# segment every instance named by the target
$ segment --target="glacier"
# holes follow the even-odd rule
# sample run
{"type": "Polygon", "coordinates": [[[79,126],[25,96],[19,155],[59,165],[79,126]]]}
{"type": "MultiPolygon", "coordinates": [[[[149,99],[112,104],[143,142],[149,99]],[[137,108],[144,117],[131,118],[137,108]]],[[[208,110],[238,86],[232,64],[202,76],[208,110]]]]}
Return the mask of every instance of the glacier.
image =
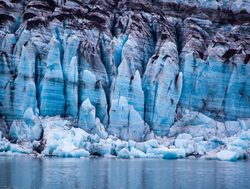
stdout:
{"type": "Polygon", "coordinates": [[[39,156],[80,157],[98,156],[124,158],[159,158],[170,159],[194,157],[234,161],[248,157],[250,148],[250,67],[250,3],[246,1],[220,0],[199,0],[195,1],[177,0],[132,0],[128,1],[104,0],[90,1],[72,0],[61,1],[49,0],[28,0],[20,1],[0,0],[0,154],[31,154],[39,156]]]}

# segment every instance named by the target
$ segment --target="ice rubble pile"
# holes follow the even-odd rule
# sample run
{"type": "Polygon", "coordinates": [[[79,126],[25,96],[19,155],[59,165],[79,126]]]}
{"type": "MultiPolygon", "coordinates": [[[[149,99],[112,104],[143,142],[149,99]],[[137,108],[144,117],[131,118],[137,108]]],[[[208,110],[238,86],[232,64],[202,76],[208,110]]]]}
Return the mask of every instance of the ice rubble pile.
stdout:
{"type": "Polygon", "coordinates": [[[225,160],[235,161],[247,157],[250,149],[250,120],[241,120],[223,123],[215,121],[201,113],[185,110],[181,112],[183,116],[182,120],[171,127],[169,135],[165,137],[157,137],[149,133],[145,142],[137,142],[133,140],[121,140],[116,136],[108,134],[98,118],[95,119],[95,109],[87,99],[81,108],[83,112],[77,124],[74,119],[64,119],[59,116],[53,117],[40,117],[34,114],[29,107],[25,112],[24,117],[24,121],[15,122],[11,125],[9,134],[11,141],[15,140],[16,144],[11,143],[0,133],[0,155],[23,154],[65,157],[85,157],[98,156],[124,158],[126,159],[135,158],[160,158],[167,159],[186,158],[184,157],[193,158],[197,157],[201,158],[225,160]],[[195,125],[186,126],[191,119],[195,125]],[[78,125],[79,123],[80,127],[74,127],[78,125]],[[237,125],[242,129],[234,126],[237,125]]]}

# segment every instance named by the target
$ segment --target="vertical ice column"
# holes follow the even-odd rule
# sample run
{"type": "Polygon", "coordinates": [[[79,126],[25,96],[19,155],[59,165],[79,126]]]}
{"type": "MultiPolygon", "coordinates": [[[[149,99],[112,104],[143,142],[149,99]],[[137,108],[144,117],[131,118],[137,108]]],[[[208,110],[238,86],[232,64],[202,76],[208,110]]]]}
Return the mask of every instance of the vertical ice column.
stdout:
{"type": "Polygon", "coordinates": [[[9,54],[11,54],[13,48],[16,42],[16,38],[14,34],[6,34],[2,42],[0,50],[0,115],[5,116],[6,116],[7,120],[11,120],[9,113],[10,113],[11,98],[10,94],[11,94],[10,90],[12,81],[11,69],[10,64],[11,60],[9,54]]]}
{"type": "Polygon", "coordinates": [[[43,117],[44,116],[64,115],[65,111],[64,84],[63,74],[61,64],[60,55],[61,57],[60,50],[60,44],[58,40],[54,37],[53,36],[48,46],[47,67],[47,68],[45,72],[45,75],[40,85],[40,113],[43,117]]]}
{"type": "Polygon", "coordinates": [[[121,97],[117,99],[113,99],[112,102],[109,115],[110,115],[110,123],[108,128],[108,132],[113,135],[120,137],[121,133],[128,130],[129,114],[129,108],[127,100],[125,97],[121,96],[121,97]]]}
{"type": "Polygon", "coordinates": [[[119,66],[122,61],[122,53],[123,47],[128,39],[128,36],[127,35],[124,35],[120,36],[118,38],[114,37],[111,42],[111,50],[110,54],[114,55],[111,57],[112,59],[111,61],[117,66],[115,67],[119,67],[119,66]]]}
{"type": "Polygon", "coordinates": [[[64,47],[63,69],[64,78],[65,82],[65,89],[66,94],[65,98],[66,102],[66,115],[76,117],[78,114],[78,56],[78,52],[77,54],[79,44],[79,40],[77,36],[74,35],[67,37],[64,47]]]}
{"type": "Polygon", "coordinates": [[[129,35],[127,40],[122,49],[122,59],[126,59],[127,62],[130,68],[132,74],[134,75],[137,70],[141,73],[139,74],[143,74],[144,71],[148,60],[153,53],[152,53],[154,50],[153,46],[154,46],[152,39],[152,38],[144,33],[136,33],[139,31],[134,31],[129,35]],[[133,35],[134,33],[135,32],[135,33],[136,36],[133,35]]]}
{"type": "Polygon", "coordinates": [[[112,104],[110,110],[110,123],[108,128],[108,132],[113,135],[119,137],[124,140],[128,140],[143,141],[149,129],[147,125],[144,122],[139,113],[135,110],[133,106],[129,105],[127,100],[125,97],[121,96],[120,95],[119,99],[114,99],[112,100],[112,104]]]}
{"type": "Polygon", "coordinates": [[[135,110],[139,113],[142,119],[144,118],[144,92],[142,88],[142,86],[140,72],[137,70],[135,73],[131,82],[131,84],[129,92],[130,94],[128,100],[129,98],[129,104],[133,106],[135,110]]]}
{"type": "Polygon", "coordinates": [[[89,133],[96,134],[102,138],[107,138],[108,135],[104,127],[100,121],[99,118],[96,118],[96,110],[94,106],[91,103],[88,97],[81,105],[79,112],[79,115],[78,126],[89,133]]]}
{"type": "Polygon", "coordinates": [[[18,121],[16,120],[13,121],[10,128],[9,133],[10,138],[13,140],[25,141],[29,141],[40,140],[42,136],[42,128],[41,123],[38,116],[34,114],[34,113],[31,107],[24,111],[23,120],[18,121]]]}
{"type": "Polygon", "coordinates": [[[141,86],[141,78],[138,69],[133,76],[126,60],[124,58],[118,68],[118,73],[116,77],[113,81],[111,89],[111,107],[109,112],[110,116],[110,122],[108,130],[111,134],[118,136],[125,140],[129,140],[130,139],[138,141],[142,141],[146,134],[145,134],[148,129],[146,124],[144,124],[143,115],[144,117],[144,93],[141,86]]]}
{"type": "Polygon", "coordinates": [[[17,71],[18,75],[14,81],[14,86],[13,107],[13,116],[16,118],[20,119],[22,118],[25,111],[30,106],[33,110],[34,112],[37,107],[36,90],[35,80],[34,82],[35,74],[35,69],[36,59],[35,48],[34,46],[30,41],[27,45],[22,47],[22,50],[19,64],[17,66],[17,71]]]}
{"type": "Polygon", "coordinates": [[[22,51],[23,46],[30,40],[31,36],[31,32],[29,30],[25,30],[25,28],[21,33],[17,41],[13,50],[13,58],[12,65],[13,63],[12,67],[14,68],[18,68],[19,63],[22,51]]]}
{"type": "Polygon", "coordinates": [[[142,118],[144,117],[144,93],[142,89],[141,83],[141,79],[140,74],[138,70],[136,71],[134,76],[131,74],[130,69],[127,63],[126,59],[123,59],[118,69],[118,73],[116,79],[114,79],[111,90],[111,98],[112,100],[121,98],[120,97],[120,96],[124,96],[128,101],[129,104],[134,106],[135,110],[139,112],[142,118]]]}
{"type": "Polygon", "coordinates": [[[112,84],[111,89],[111,99],[119,99],[120,96],[123,96],[127,98],[129,95],[130,82],[132,75],[129,68],[126,60],[124,58],[118,68],[118,73],[112,84]]]}
{"type": "Polygon", "coordinates": [[[89,98],[90,101],[96,109],[96,116],[103,122],[101,123],[107,124],[107,118],[108,120],[107,113],[107,104],[106,95],[102,85],[101,81],[96,79],[96,77],[93,73],[88,70],[84,70],[80,76],[80,78],[81,84],[79,89],[80,93],[79,92],[80,97],[80,101],[82,102],[89,98]]]}
{"type": "Polygon", "coordinates": [[[6,57],[5,55],[0,53],[0,115],[3,115],[8,116],[10,105],[10,85],[11,75],[8,68],[6,57]]]}
{"type": "Polygon", "coordinates": [[[179,73],[178,56],[177,48],[175,44],[171,42],[164,42],[161,46],[158,54],[153,56],[150,60],[147,66],[143,81],[143,86],[145,97],[145,105],[146,103],[145,112],[145,120],[151,127],[156,134],[160,136],[165,136],[169,131],[170,126],[173,124],[175,116],[176,107],[180,97],[182,88],[182,73],[179,73]]]}
{"type": "Polygon", "coordinates": [[[89,132],[94,129],[95,125],[95,121],[96,111],[95,107],[92,105],[89,99],[86,99],[81,105],[79,113],[79,117],[78,126],[84,130],[88,132],[89,132]]]}

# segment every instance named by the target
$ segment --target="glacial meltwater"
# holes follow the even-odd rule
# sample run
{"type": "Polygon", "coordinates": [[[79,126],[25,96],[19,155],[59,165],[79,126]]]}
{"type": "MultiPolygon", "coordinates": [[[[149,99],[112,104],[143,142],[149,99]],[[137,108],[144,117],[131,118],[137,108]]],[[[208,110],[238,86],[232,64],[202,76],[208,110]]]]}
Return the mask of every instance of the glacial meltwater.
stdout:
{"type": "Polygon", "coordinates": [[[250,161],[227,162],[208,160],[179,160],[137,159],[124,160],[118,159],[97,158],[83,159],[75,159],[49,158],[15,157],[9,157],[0,157],[0,189],[38,189],[42,188],[47,189],[78,188],[90,189],[94,188],[101,189],[127,189],[153,189],[164,188],[203,189],[211,189],[215,188],[222,189],[241,189],[250,188],[250,161]]]}

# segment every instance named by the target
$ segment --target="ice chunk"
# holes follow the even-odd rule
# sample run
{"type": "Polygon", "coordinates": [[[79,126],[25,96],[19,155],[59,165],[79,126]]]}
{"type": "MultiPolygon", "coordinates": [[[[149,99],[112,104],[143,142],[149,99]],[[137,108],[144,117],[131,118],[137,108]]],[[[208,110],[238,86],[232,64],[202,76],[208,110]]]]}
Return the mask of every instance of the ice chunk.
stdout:
{"type": "Polygon", "coordinates": [[[239,135],[240,139],[245,140],[250,140],[250,129],[246,131],[244,131],[239,135]]]}
{"type": "Polygon", "coordinates": [[[28,108],[25,112],[23,116],[23,118],[24,122],[28,125],[34,125],[35,124],[36,116],[35,116],[32,108],[28,108]]]}
{"type": "Polygon", "coordinates": [[[96,134],[92,135],[89,135],[88,139],[89,137],[88,141],[90,141],[92,143],[99,143],[100,141],[100,137],[96,134]]]}
{"type": "Polygon", "coordinates": [[[181,133],[183,134],[179,134],[176,139],[178,139],[191,140],[192,138],[192,136],[191,135],[186,133],[181,133]]]}
{"type": "Polygon", "coordinates": [[[127,98],[129,97],[130,79],[132,77],[129,66],[128,65],[126,59],[123,59],[118,69],[118,73],[116,79],[113,81],[112,86],[113,90],[111,99],[117,99],[121,97],[119,96],[125,96],[123,97],[127,98]]]}
{"type": "Polygon", "coordinates": [[[78,149],[76,150],[71,151],[55,150],[53,153],[53,155],[60,157],[72,157],[76,158],[85,157],[89,157],[90,155],[90,153],[84,149],[78,149]]]}
{"type": "Polygon", "coordinates": [[[47,118],[43,120],[44,129],[44,133],[45,147],[42,153],[42,154],[47,155],[59,156],[64,157],[85,157],[89,156],[88,149],[87,151],[88,146],[88,142],[90,134],[79,128],[71,128],[70,125],[72,124],[69,120],[63,119],[59,117],[53,117],[51,118],[47,118]]]}
{"type": "Polygon", "coordinates": [[[96,109],[96,117],[98,117],[102,123],[107,124],[107,106],[108,108],[106,96],[103,86],[102,81],[96,78],[96,77],[91,71],[87,70],[83,70],[83,71],[80,75],[80,82],[79,95],[80,101],[82,104],[87,98],[96,109]]]}
{"type": "Polygon", "coordinates": [[[147,144],[144,143],[144,142],[140,142],[135,144],[135,148],[145,153],[146,153],[149,148],[151,148],[151,146],[147,144]]]}
{"type": "Polygon", "coordinates": [[[144,93],[142,89],[141,82],[141,78],[140,74],[138,70],[135,72],[134,77],[127,62],[124,58],[118,69],[118,73],[116,78],[113,82],[111,88],[112,93],[111,94],[111,99],[118,99],[122,96],[126,98],[128,102],[128,104],[133,106],[136,111],[142,116],[140,117],[144,117],[144,93]]]}
{"type": "Polygon", "coordinates": [[[194,140],[193,142],[192,137],[190,134],[182,133],[184,134],[179,134],[175,140],[174,143],[177,148],[180,148],[185,150],[187,154],[191,154],[192,153],[195,151],[194,144],[194,140]]]}
{"type": "Polygon", "coordinates": [[[94,143],[92,146],[91,154],[94,155],[102,156],[109,155],[111,154],[112,150],[112,145],[104,142],[99,142],[101,143],[94,143]]]}
{"type": "MultiPolygon", "coordinates": [[[[149,130],[149,128],[147,124],[144,121],[139,113],[135,110],[133,106],[129,106],[130,112],[129,110],[128,125],[128,139],[131,139],[137,141],[143,141],[149,130]]],[[[126,138],[125,136],[122,138],[126,138]]]]}
{"type": "Polygon", "coordinates": [[[146,140],[145,144],[148,145],[153,148],[158,148],[159,146],[158,141],[156,139],[152,139],[147,141],[146,140]]]}
{"type": "Polygon", "coordinates": [[[33,152],[32,149],[26,148],[22,146],[15,144],[10,144],[9,147],[9,149],[7,149],[13,153],[27,154],[31,154],[33,152]]]}
{"type": "Polygon", "coordinates": [[[129,140],[128,143],[128,148],[131,150],[134,146],[135,148],[136,142],[132,140],[131,140],[129,140]]]}
{"type": "Polygon", "coordinates": [[[132,147],[130,151],[130,156],[134,158],[146,158],[147,156],[145,153],[133,147],[132,147]]]}
{"type": "Polygon", "coordinates": [[[108,136],[108,134],[105,129],[103,125],[100,121],[99,118],[96,118],[96,123],[95,121],[96,126],[93,131],[93,133],[95,133],[100,137],[104,139],[106,139],[108,136]]]}
{"type": "Polygon", "coordinates": [[[229,136],[232,136],[236,134],[241,130],[242,130],[240,123],[236,121],[226,121],[225,123],[226,131],[228,132],[229,136]]]}
{"type": "Polygon", "coordinates": [[[84,130],[88,132],[89,132],[96,126],[95,123],[95,118],[96,112],[95,108],[91,103],[89,99],[86,99],[82,104],[80,108],[79,115],[79,119],[78,126],[84,130]]]}
{"type": "Polygon", "coordinates": [[[165,159],[169,159],[184,158],[186,156],[185,151],[184,151],[180,149],[170,149],[166,151],[165,150],[163,158],[165,159]]]}
{"type": "Polygon", "coordinates": [[[89,99],[86,99],[82,104],[80,109],[79,114],[78,126],[88,132],[93,134],[97,134],[100,137],[104,139],[107,138],[108,135],[102,123],[101,123],[99,118],[96,118],[96,110],[94,106],[91,103],[89,99]]]}
{"type": "Polygon", "coordinates": [[[128,143],[125,141],[118,140],[114,142],[115,146],[115,151],[117,155],[119,151],[124,148],[128,149],[128,143]]]}
{"type": "Polygon", "coordinates": [[[148,126],[145,124],[139,113],[135,110],[133,106],[129,105],[127,99],[122,96],[118,99],[112,100],[112,104],[110,110],[110,124],[108,128],[108,132],[111,134],[121,138],[121,139],[126,140],[142,141],[149,130],[148,126]]]}
{"type": "Polygon", "coordinates": [[[170,159],[183,158],[187,155],[185,155],[185,151],[184,151],[181,149],[171,149],[163,147],[161,148],[150,148],[147,150],[147,154],[160,155],[165,159],[170,159]]]}
{"type": "Polygon", "coordinates": [[[223,150],[219,152],[216,154],[216,156],[219,160],[226,161],[235,161],[239,159],[239,154],[237,152],[233,151],[225,150],[223,150]]]}
{"type": "Polygon", "coordinates": [[[10,147],[10,143],[8,141],[4,140],[0,140],[0,152],[4,152],[8,151],[10,147]]]}
{"type": "Polygon", "coordinates": [[[128,149],[124,148],[122,149],[118,152],[117,157],[123,159],[130,159],[130,151],[129,153],[128,149]]]}
{"type": "Polygon", "coordinates": [[[247,141],[239,139],[240,138],[237,138],[233,140],[231,144],[233,146],[239,147],[246,150],[246,148],[247,150],[249,146],[247,141]]]}
{"type": "Polygon", "coordinates": [[[42,127],[39,118],[34,115],[32,108],[28,108],[25,112],[23,118],[24,119],[19,121],[15,119],[11,125],[9,132],[9,137],[10,135],[11,139],[17,140],[28,141],[40,140],[42,135],[42,127]]]}
{"type": "Polygon", "coordinates": [[[203,155],[208,152],[210,151],[210,149],[209,142],[207,141],[200,141],[196,142],[196,150],[198,154],[203,155]]]}

